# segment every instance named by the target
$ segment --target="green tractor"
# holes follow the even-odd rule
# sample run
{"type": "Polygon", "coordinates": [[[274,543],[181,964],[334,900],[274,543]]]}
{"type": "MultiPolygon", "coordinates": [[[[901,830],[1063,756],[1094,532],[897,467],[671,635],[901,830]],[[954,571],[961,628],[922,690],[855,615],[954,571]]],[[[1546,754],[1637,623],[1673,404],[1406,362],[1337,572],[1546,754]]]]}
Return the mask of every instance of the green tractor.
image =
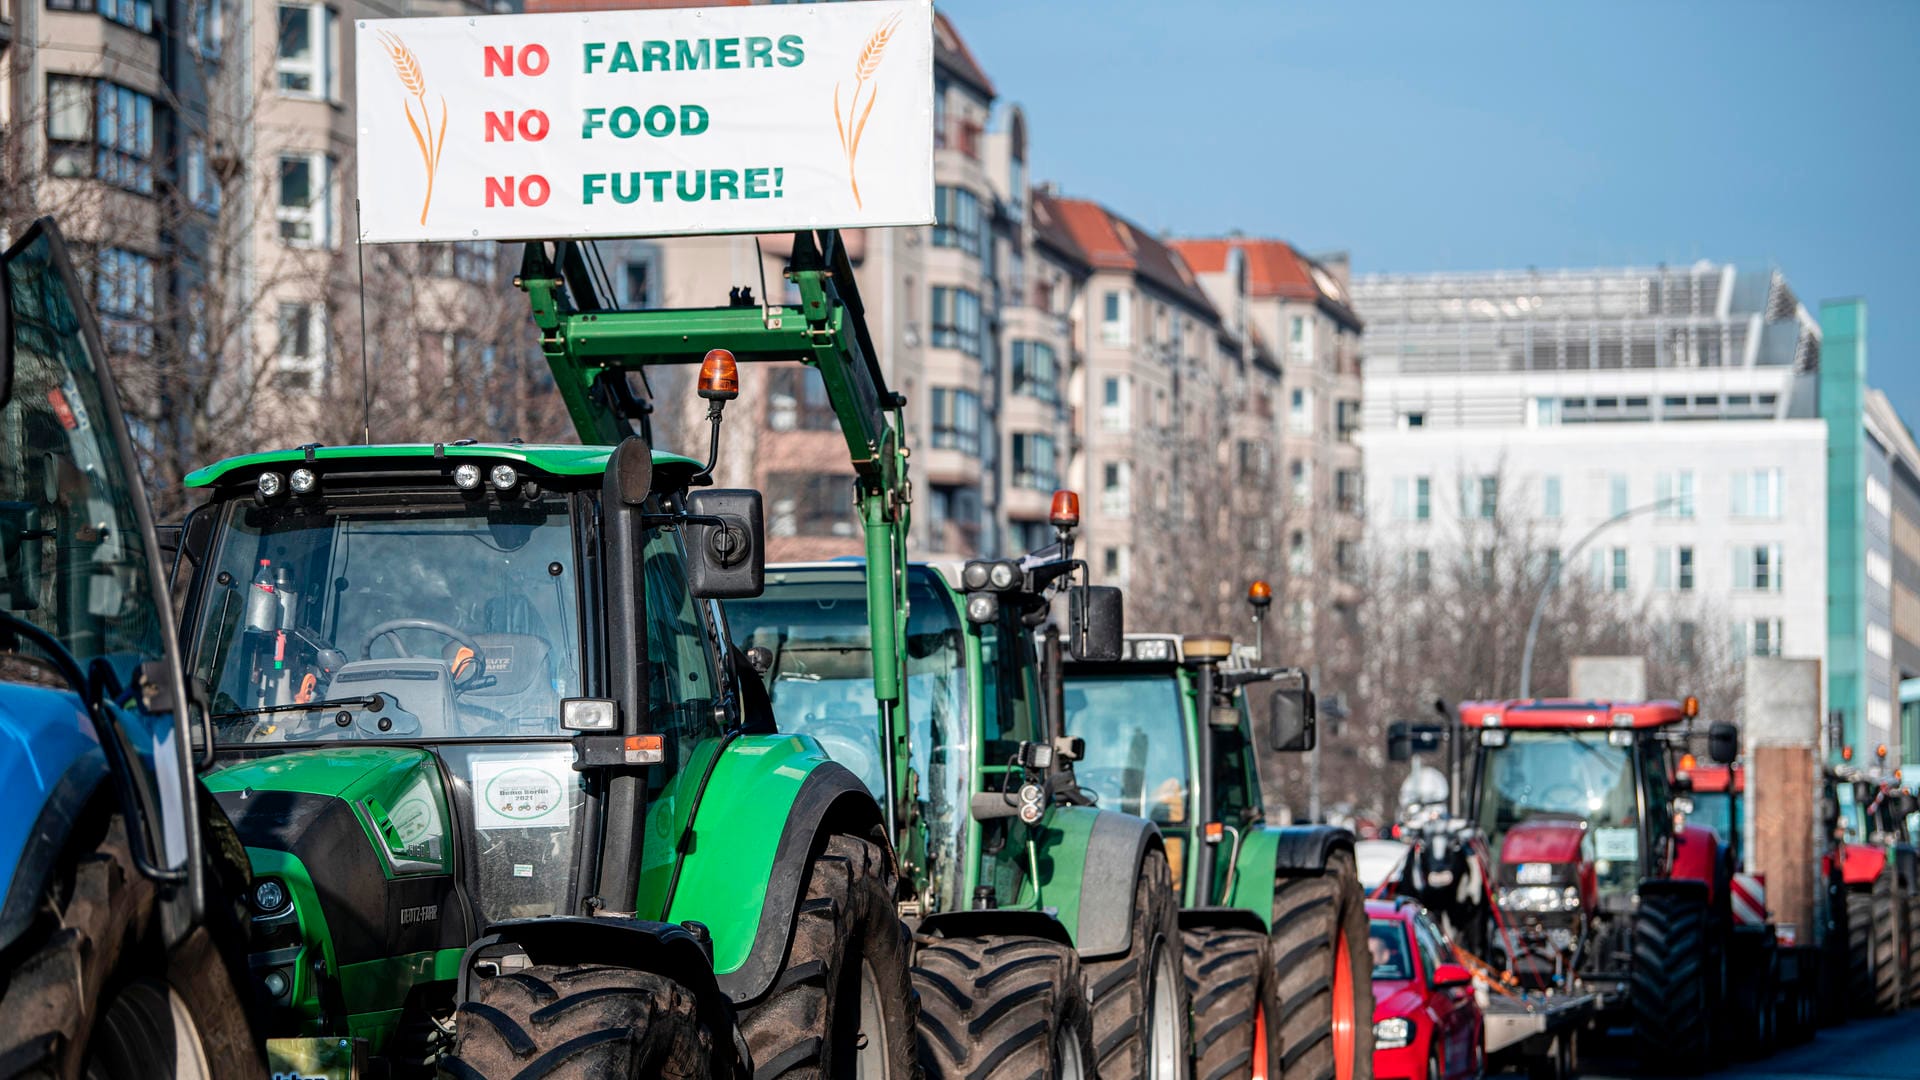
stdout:
{"type": "Polygon", "coordinates": [[[868,630],[867,568],[853,562],[774,566],[760,598],[728,602],[735,642],[763,674],[781,730],[809,733],[897,811],[906,914],[915,931],[914,981],[920,993],[923,1058],[931,1074],[946,1077],[1085,1076],[1159,1078],[1187,1075],[1190,1033],[1168,852],[1157,829],[1140,818],[1095,807],[1074,781],[1075,763],[1085,748],[1060,733],[1062,652],[1089,659],[1119,656],[1122,617],[1119,590],[1069,582],[1086,565],[1071,556],[1078,501],[1063,491],[1054,502],[1060,542],[1018,560],[975,561],[949,571],[923,564],[909,565],[903,665],[911,723],[897,727],[874,708],[876,652],[868,630]],[[1061,592],[1067,596],[1067,642],[1056,623],[1039,630],[1061,592]]]}
{"type": "MultiPolygon", "coordinates": [[[[1271,752],[1311,751],[1316,735],[1313,696],[1304,671],[1264,668],[1224,636],[1128,635],[1119,660],[1067,664],[1064,732],[1085,742],[1086,755],[1077,767],[1081,785],[1108,806],[1153,820],[1173,857],[1184,946],[1184,968],[1192,999],[1195,1074],[1206,1078],[1269,1077],[1287,1080],[1349,1080],[1372,1077],[1372,997],[1367,921],[1350,832],[1322,825],[1265,825],[1247,688],[1271,683],[1271,752]]],[[[1258,612],[1269,594],[1257,585],[1252,594],[1258,612]]]]}
{"type": "Polygon", "coordinates": [[[253,867],[250,964],[276,1072],[350,1074],[369,1056],[380,1073],[456,1076],[913,1076],[916,1012],[887,814],[857,777],[809,738],[776,732],[761,684],[730,647],[722,601],[757,594],[765,568],[760,494],[707,488],[714,463],[653,451],[645,432],[648,407],[625,374],[648,363],[701,363],[717,452],[721,407],[738,389],[729,345],[752,358],[813,359],[831,379],[872,393],[878,369],[841,328],[859,318],[850,269],[837,281],[807,235],[814,261],[793,275],[812,306],[769,323],[762,307],[614,313],[596,302],[586,251],[574,243],[528,245],[522,276],[559,387],[588,446],[445,444],[298,448],[226,460],[188,478],[208,498],[183,523],[182,554],[191,567],[182,633],[214,733],[207,784],[233,822],[253,867]]]}

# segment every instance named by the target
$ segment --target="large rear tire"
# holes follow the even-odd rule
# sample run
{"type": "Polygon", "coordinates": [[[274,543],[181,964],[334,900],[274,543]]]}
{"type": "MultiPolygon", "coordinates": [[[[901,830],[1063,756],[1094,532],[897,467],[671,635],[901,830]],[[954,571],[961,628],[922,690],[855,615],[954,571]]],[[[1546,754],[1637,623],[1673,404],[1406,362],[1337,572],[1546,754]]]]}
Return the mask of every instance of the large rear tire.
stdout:
{"type": "Polygon", "coordinates": [[[1267,1026],[1268,1039],[1278,1042],[1279,1070],[1268,1074],[1282,1080],[1371,1080],[1373,1072],[1371,967],[1364,899],[1352,854],[1341,850],[1332,854],[1321,874],[1283,877],[1277,880],[1269,955],[1278,1003],[1278,1019],[1267,1026]]]}
{"type": "Polygon", "coordinates": [[[1901,1003],[1901,976],[1899,952],[1899,927],[1891,871],[1882,874],[1870,891],[1850,891],[1847,896],[1849,975],[1849,995],[1854,1016],[1888,1015],[1898,1010],[1901,1003]]]}
{"type": "Polygon", "coordinates": [[[1267,1016],[1277,1014],[1276,1003],[1271,1000],[1273,983],[1268,976],[1268,937],[1255,929],[1201,927],[1184,931],[1184,971],[1192,1007],[1194,1044],[1193,1069],[1195,1080],[1249,1080],[1253,1076],[1256,1051],[1268,1055],[1262,1075],[1278,1076],[1278,1069],[1272,1053],[1274,1041],[1257,1039],[1267,1016]]]}
{"type": "Polygon", "coordinates": [[[719,1031],[690,988],[671,978],[633,968],[600,965],[566,966],[533,966],[479,981],[470,1000],[458,1007],[453,1051],[441,1060],[440,1075],[458,1080],[507,1077],[530,1080],[546,1077],[593,1077],[597,1080],[639,1079],[688,1080],[726,1074],[720,1065],[731,1045],[731,1032],[719,1031]]]}
{"type": "Polygon", "coordinates": [[[1096,1074],[1090,1010],[1085,999],[1077,953],[1067,945],[1037,937],[1004,936],[987,938],[936,939],[921,946],[914,960],[913,981],[921,1000],[918,1034],[921,1060],[929,1080],[1091,1080],[1096,1074]]]}
{"type": "Polygon", "coordinates": [[[1907,895],[1905,899],[1907,948],[1906,953],[1906,1002],[1908,1006],[1920,1005],[1920,895],[1907,895]]]}
{"type": "Polygon", "coordinates": [[[1117,958],[1084,962],[1085,979],[1092,1012],[1097,1071],[1106,1080],[1174,1080],[1187,1074],[1192,1043],[1187,985],[1181,973],[1181,936],[1178,927],[1178,903],[1173,893],[1169,864],[1163,852],[1150,849],[1143,858],[1135,886],[1130,950],[1117,958]]]}
{"type": "Polygon", "coordinates": [[[91,838],[74,840],[85,848],[54,874],[30,941],[0,963],[0,1062],[8,1075],[192,1078],[266,1075],[264,1060],[236,980],[206,926],[194,929],[168,953],[154,942],[157,890],[133,865],[123,818],[117,814],[93,820],[91,838]]]}
{"type": "Polygon", "coordinates": [[[918,1004],[908,974],[908,935],[893,906],[894,875],[882,850],[873,842],[838,833],[831,836],[810,869],[784,968],[767,994],[742,1010],[741,1027],[753,1056],[756,1080],[812,1080],[857,1076],[874,1080],[906,1080],[917,1075],[915,1038],[918,1004]]]}
{"type": "Polygon", "coordinates": [[[1714,1063],[1717,1050],[1714,1037],[1719,957],[1712,941],[1712,913],[1705,897],[1657,892],[1641,894],[1633,926],[1629,1001],[1641,1063],[1652,1068],[1698,1072],[1714,1063]]]}

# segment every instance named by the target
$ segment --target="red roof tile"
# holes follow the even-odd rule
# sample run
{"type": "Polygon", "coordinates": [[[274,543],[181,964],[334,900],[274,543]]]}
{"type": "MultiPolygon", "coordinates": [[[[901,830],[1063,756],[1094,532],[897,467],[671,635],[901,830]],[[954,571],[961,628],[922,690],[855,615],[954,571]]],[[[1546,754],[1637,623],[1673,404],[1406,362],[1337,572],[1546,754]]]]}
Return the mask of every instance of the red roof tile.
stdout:
{"type": "Polygon", "coordinates": [[[1175,240],[1173,246],[1199,273],[1217,273],[1225,270],[1229,251],[1238,249],[1246,260],[1248,295],[1255,297],[1273,297],[1314,301],[1328,307],[1334,317],[1359,325],[1348,300],[1333,274],[1283,240],[1231,237],[1175,240]],[[1332,289],[1323,287],[1317,277],[1322,277],[1332,284],[1332,289]]]}
{"type": "Polygon", "coordinates": [[[1035,202],[1045,204],[1037,209],[1059,223],[1084,253],[1088,264],[1097,269],[1129,270],[1174,294],[1192,307],[1211,316],[1216,314],[1189,267],[1179,254],[1156,237],[1097,203],[1087,200],[1065,198],[1038,193],[1035,202]]]}

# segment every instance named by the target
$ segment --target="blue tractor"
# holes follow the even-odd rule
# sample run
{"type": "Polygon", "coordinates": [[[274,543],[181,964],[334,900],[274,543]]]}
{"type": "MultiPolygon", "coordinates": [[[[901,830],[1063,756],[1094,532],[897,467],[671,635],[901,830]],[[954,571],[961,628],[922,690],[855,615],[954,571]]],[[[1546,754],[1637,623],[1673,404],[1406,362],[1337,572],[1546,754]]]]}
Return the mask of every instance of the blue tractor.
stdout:
{"type": "Polygon", "coordinates": [[[207,713],[190,702],[168,606],[166,571],[105,353],[57,227],[42,219],[7,249],[0,267],[0,1074],[54,1077],[265,1077],[264,1063],[249,1012],[242,907],[251,898],[247,860],[225,819],[195,780],[194,758],[211,744],[194,732],[207,713]]]}

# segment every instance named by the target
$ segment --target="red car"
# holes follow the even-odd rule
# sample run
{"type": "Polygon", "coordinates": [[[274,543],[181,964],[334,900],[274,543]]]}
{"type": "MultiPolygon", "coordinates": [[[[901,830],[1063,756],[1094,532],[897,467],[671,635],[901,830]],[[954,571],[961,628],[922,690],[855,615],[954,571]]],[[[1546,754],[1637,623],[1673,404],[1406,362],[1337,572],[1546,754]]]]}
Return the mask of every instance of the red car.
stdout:
{"type": "Polygon", "coordinates": [[[1416,901],[1406,897],[1365,903],[1370,922],[1369,946],[1374,960],[1372,983],[1376,1004],[1373,1016],[1375,1080],[1455,1080],[1480,1077],[1485,1068],[1483,1019],[1467,969],[1453,960],[1453,952],[1439,928],[1416,901]]]}

